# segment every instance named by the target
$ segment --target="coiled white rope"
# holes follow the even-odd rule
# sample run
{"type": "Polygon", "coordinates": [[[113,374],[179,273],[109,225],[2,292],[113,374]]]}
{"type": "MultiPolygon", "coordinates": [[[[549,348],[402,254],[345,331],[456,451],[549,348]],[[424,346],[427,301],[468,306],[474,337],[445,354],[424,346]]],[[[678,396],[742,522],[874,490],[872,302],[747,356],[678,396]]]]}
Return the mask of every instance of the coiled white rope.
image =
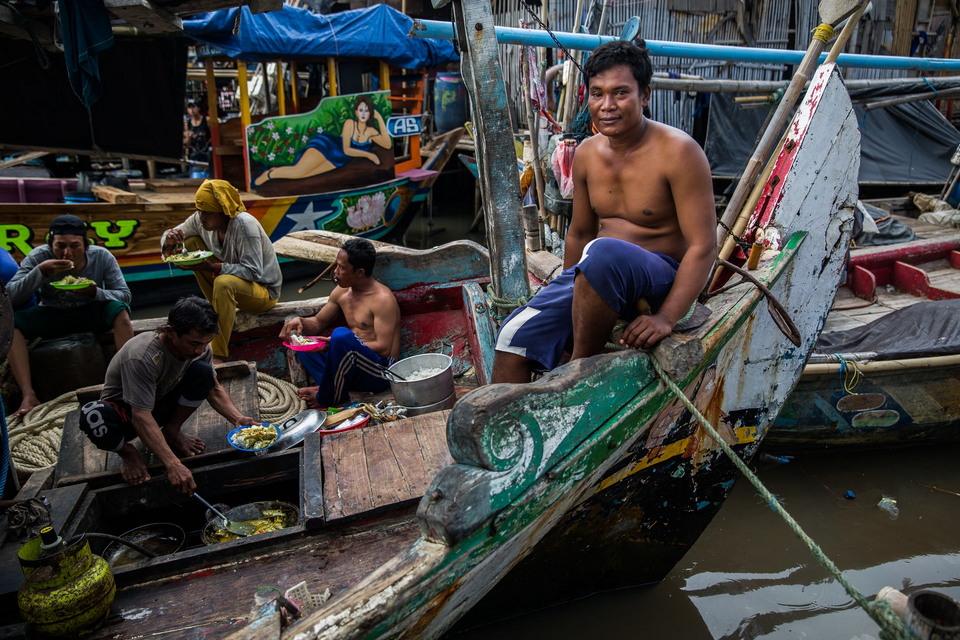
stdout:
{"type": "Polygon", "coordinates": [[[79,408],[76,391],[70,391],[52,400],[37,406],[26,414],[11,420],[8,426],[10,441],[11,457],[19,473],[32,473],[56,463],[59,451],[64,419],[69,412],[79,408]]]}
{"type": "MultiPolygon", "coordinates": [[[[65,416],[80,406],[74,390],[38,406],[24,415],[11,420],[8,424],[11,456],[18,473],[29,474],[57,463],[65,416]]],[[[306,409],[306,402],[297,395],[295,385],[258,371],[257,382],[261,421],[278,424],[306,409]]]]}
{"type": "Polygon", "coordinates": [[[307,409],[306,402],[297,395],[297,387],[291,383],[274,377],[259,371],[257,381],[260,410],[260,421],[278,425],[291,417],[307,409]]]}

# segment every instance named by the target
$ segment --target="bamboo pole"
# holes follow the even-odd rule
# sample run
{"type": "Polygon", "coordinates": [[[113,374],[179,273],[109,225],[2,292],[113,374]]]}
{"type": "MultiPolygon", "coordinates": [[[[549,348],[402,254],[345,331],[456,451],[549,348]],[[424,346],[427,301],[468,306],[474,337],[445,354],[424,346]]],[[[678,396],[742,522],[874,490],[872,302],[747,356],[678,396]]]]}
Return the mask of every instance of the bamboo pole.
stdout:
{"type": "Polygon", "coordinates": [[[290,81],[292,105],[294,113],[299,113],[299,97],[298,93],[299,89],[298,74],[298,68],[296,60],[289,63],[290,73],[290,81]]]}
{"type": "Polygon", "coordinates": [[[379,68],[380,90],[385,90],[389,92],[391,88],[390,83],[389,65],[383,61],[379,61],[379,68]]]}
{"type": "Polygon", "coordinates": [[[283,61],[276,61],[276,72],[275,83],[277,94],[278,113],[282,116],[286,115],[285,84],[283,78],[283,61]]]}
{"type": "Polygon", "coordinates": [[[534,113],[531,94],[531,73],[528,52],[532,52],[532,48],[521,48],[521,72],[523,79],[521,83],[522,95],[525,107],[527,124],[530,140],[534,181],[533,186],[537,197],[538,219],[535,230],[525,229],[525,233],[528,239],[527,246],[528,250],[539,251],[543,246],[543,237],[541,223],[546,217],[546,212],[544,199],[545,183],[540,163],[539,150],[539,112],[534,113]]]}
{"type": "Polygon", "coordinates": [[[211,131],[211,154],[212,178],[219,178],[223,175],[222,166],[222,157],[216,154],[216,148],[221,144],[220,131],[220,124],[218,112],[218,93],[214,68],[211,60],[204,61],[207,93],[208,124],[211,131]]]}
{"type": "MultiPolygon", "coordinates": [[[[817,60],[833,29],[828,25],[821,25],[817,29],[804,58],[799,66],[775,111],[771,121],[763,133],[737,184],[721,219],[723,224],[717,227],[717,243],[723,243],[727,233],[724,224],[728,227],[736,226],[737,217],[744,217],[741,210],[748,195],[754,187],[757,176],[766,160],[770,155],[793,108],[816,65],[817,60]]],[[[719,256],[726,260],[729,254],[719,256]]]]}
{"type": "Polygon", "coordinates": [[[854,32],[867,6],[867,2],[862,2],[855,12],[850,17],[842,29],[841,32],[834,42],[824,64],[831,64],[836,62],[840,54],[846,46],[848,41],[854,32]]]}
{"type": "Polygon", "coordinates": [[[329,96],[334,96],[338,95],[337,78],[337,69],[335,61],[332,57],[327,57],[327,66],[328,84],[330,93],[329,96]]]}
{"type": "MultiPolygon", "coordinates": [[[[856,368],[864,375],[872,373],[905,371],[920,369],[929,369],[943,367],[950,367],[960,365],[960,355],[946,355],[915,358],[864,362],[854,362],[856,368]]],[[[808,364],[804,366],[802,376],[806,377],[820,375],[834,375],[842,370],[843,364],[839,362],[835,363],[826,363],[808,364]]]]}
{"type": "Polygon", "coordinates": [[[864,105],[864,109],[868,111],[906,103],[928,100],[945,99],[955,99],[960,98],[960,87],[957,88],[938,92],[928,92],[910,95],[867,103],[864,105]]]}
{"type": "MultiPolygon", "coordinates": [[[[569,56],[570,62],[568,81],[565,85],[565,97],[562,123],[563,129],[567,129],[573,120],[573,112],[576,99],[577,87],[579,80],[577,64],[579,55],[577,51],[572,51],[569,56]]],[[[584,0],[577,0],[574,17],[575,21],[573,33],[576,34],[580,32],[581,28],[584,0]]]]}
{"type": "MultiPolygon", "coordinates": [[[[717,230],[717,243],[723,245],[727,232],[725,227],[737,227],[739,218],[748,217],[751,213],[742,207],[747,196],[755,186],[756,179],[762,167],[773,154],[773,150],[801,93],[816,65],[819,57],[833,31],[832,25],[824,23],[818,26],[805,55],[791,81],[740,178],[721,219],[722,223],[717,230]]],[[[853,18],[850,18],[830,53],[833,56],[838,44],[844,45],[849,35],[848,27],[852,29],[853,18]]],[[[855,14],[858,19],[866,5],[866,0],[861,0],[855,14]]],[[[729,259],[729,253],[724,256],[721,249],[720,259],[729,259]]],[[[842,15],[836,17],[833,25],[837,24],[842,19],[842,15]]]]}
{"type": "Polygon", "coordinates": [[[951,180],[946,188],[942,193],[940,199],[945,201],[950,194],[953,190],[957,183],[960,178],[960,169],[958,169],[951,180]]]}
{"type": "Polygon", "coordinates": [[[241,124],[244,131],[251,123],[250,105],[247,70],[247,66],[245,62],[237,60],[238,78],[238,87],[240,92],[241,124]]]}

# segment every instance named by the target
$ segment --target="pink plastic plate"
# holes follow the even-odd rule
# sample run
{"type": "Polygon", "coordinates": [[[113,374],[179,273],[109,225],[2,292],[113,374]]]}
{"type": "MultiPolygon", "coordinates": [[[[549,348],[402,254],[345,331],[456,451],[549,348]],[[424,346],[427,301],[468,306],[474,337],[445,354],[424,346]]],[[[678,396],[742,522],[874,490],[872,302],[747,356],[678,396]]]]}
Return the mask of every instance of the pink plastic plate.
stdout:
{"type": "Polygon", "coordinates": [[[283,345],[292,350],[297,351],[311,352],[312,351],[321,351],[327,347],[329,340],[328,338],[321,336],[304,336],[305,339],[317,341],[311,344],[306,344],[302,345],[294,344],[284,341],[283,345]]]}

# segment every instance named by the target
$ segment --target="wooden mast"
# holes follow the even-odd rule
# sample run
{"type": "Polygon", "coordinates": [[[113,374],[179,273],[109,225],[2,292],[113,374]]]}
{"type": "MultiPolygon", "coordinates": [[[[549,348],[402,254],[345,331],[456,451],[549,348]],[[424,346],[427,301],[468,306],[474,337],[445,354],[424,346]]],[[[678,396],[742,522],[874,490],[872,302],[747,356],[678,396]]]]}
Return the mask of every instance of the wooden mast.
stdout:
{"type": "MultiPolygon", "coordinates": [[[[478,180],[482,195],[491,267],[492,293],[501,299],[516,301],[529,295],[529,288],[520,214],[520,189],[512,127],[506,101],[506,92],[498,57],[498,46],[491,7],[487,2],[458,1],[453,3],[453,14],[457,37],[461,51],[461,71],[469,96],[476,137],[478,180]]],[[[434,7],[441,8],[451,0],[434,0],[434,7]]],[[[499,305],[502,311],[510,311],[509,307],[499,305]]]]}

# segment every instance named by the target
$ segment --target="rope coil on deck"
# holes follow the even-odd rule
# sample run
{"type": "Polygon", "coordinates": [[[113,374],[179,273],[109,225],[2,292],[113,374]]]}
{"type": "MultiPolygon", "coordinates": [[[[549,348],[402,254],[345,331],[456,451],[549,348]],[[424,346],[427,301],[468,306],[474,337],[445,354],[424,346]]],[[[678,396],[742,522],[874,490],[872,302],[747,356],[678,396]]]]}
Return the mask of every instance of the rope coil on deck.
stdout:
{"type": "Polygon", "coordinates": [[[307,409],[305,401],[297,395],[297,387],[291,383],[258,371],[257,376],[257,383],[260,408],[260,421],[278,424],[307,409]]]}
{"type": "Polygon", "coordinates": [[[67,414],[80,407],[75,391],[70,391],[38,406],[25,414],[10,421],[9,428],[11,457],[18,472],[32,473],[56,463],[58,456],[64,421],[67,414]]]}
{"type": "MultiPolygon", "coordinates": [[[[23,416],[8,421],[8,429],[11,457],[18,472],[29,474],[55,464],[58,458],[64,421],[68,413],[79,408],[76,392],[70,391],[36,407],[23,416]]],[[[296,387],[292,384],[258,371],[257,382],[261,421],[277,424],[307,409],[305,401],[297,396],[296,387]]]]}
{"type": "Polygon", "coordinates": [[[905,626],[900,618],[884,600],[876,600],[871,603],[848,581],[841,571],[802,528],[729,445],[662,368],[656,358],[650,355],[650,360],[659,378],[675,397],[680,400],[741,473],[745,476],[765,501],[769,507],[779,515],[798,538],[804,543],[818,562],[829,572],[854,600],[881,627],[881,637],[885,640],[904,640],[915,637],[905,626]]]}

